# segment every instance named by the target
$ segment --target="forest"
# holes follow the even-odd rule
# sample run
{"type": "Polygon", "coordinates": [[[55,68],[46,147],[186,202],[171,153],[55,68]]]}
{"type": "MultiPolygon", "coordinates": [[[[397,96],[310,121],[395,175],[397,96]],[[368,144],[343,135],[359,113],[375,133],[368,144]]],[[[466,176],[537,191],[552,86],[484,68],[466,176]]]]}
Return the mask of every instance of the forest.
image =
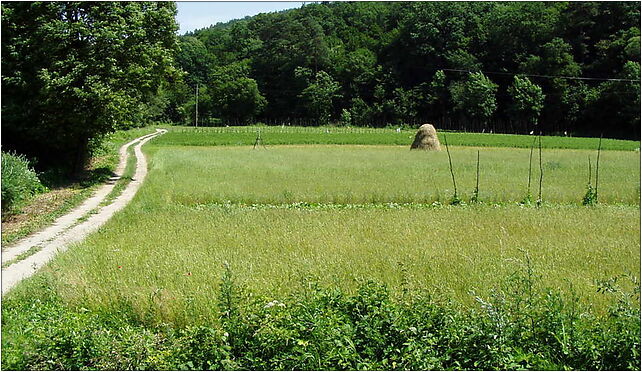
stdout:
{"type": "Polygon", "coordinates": [[[73,163],[76,170],[85,164],[95,143],[111,131],[158,122],[210,126],[264,124],[272,125],[415,126],[428,121],[440,128],[476,132],[531,133],[640,139],[640,2],[324,2],[307,4],[298,9],[264,14],[219,24],[184,35],[177,35],[175,3],[2,3],[2,111],[3,149],[16,151],[36,159],[38,167],[73,163]],[[197,88],[198,92],[198,124],[195,115],[197,88]]]}
{"type": "Polygon", "coordinates": [[[310,125],[334,123],[359,126],[412,125],[428,122],[457,130],[527,133],[534,129],[549,133],[639,138],[640,104],[640,3],[620,2],[381,2],[327,3],[323,2],[284,12],[264,14],[206,28],[181,36],[177,63],[187,74],[183,81],[182,102],[172,120],[194,124],[194,87],[199,84],[199,115],[205,124],[213,118],[242,123],[260,122],[286,124],[302,120],[310,125]]]}

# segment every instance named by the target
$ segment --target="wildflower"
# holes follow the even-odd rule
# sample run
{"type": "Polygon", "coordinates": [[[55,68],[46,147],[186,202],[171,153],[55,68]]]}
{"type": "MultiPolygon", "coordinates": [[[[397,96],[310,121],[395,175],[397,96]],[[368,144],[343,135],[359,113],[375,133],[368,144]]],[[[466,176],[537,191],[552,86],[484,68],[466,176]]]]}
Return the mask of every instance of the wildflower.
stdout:
{"type": "Polygon", "coordinates": [[[118,269],[122,269],[122,265],[118,265],[118,269]]]}
{"type": "Polygon", "coordinates": [[[283,307],[287,306],[285,304],[280,302],[277,300],[273,300],[265,305],[264,308],[270,308],[276,306],[283,307]]]}

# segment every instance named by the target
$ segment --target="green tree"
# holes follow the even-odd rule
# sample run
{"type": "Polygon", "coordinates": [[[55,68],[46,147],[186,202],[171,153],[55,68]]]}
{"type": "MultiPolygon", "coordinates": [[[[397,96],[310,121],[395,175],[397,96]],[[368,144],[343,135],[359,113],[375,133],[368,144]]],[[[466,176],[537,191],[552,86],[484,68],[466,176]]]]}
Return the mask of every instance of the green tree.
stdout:
{"type": "Polygon", "coordinates": [[[90,2],[82,3],[60,2],[14,2],[2,4],[2,128],[5,135],[3,144],[52,164],[73,164],[74,173],[79,174],[88,159],[90,140],[98,138],[122,126],[145,124],[132,119],[143,120],[151,100],[166,79],[175,73],[173,66],[173,55],[177,45],[175,33],[177,28],[174,18],[176,12],[175,3],[153,2],[90,2]]]}
{"type": "Polygon", "coordinates": [[[177,54],[176,59],[177,64],[182,70],[186,72],[186,82],[191,86],[195,86],[197,83],[202,84],[206,81],[214,62],[213,57],[202,42],[198,38],[191,36],[184,36],[179,39],[180,43],[179,44],[180,50],[177,54]]]}
{"type": "Polygon", "coordinates": [[[545,95],[543,93],[542,88],[532,82],[526,77],[514,76],[513,83],[509,88],[508,92],[512,99],[512,103],[509,111],[513,119],[519,122],[524,122],[530,125],[535,125],[543,107],[545,95]]]}
{"type": "Polygon", "coordinates": [[[595,136],[608,130],[620,137],[640,137],[641,104],[640,93],[641,89],[640,78],[641,71],[639,62],[630,61],[625,63],[621,72],[616,76],[621,79],[631,80],[629,81],[608,81],[603,83],[597,88],[598,96],[589,107],[589,115],[596,123],[592,129],[595,136]],[[604,123],[609,123],[608,127],[604,127],[604,123]]]}
{"type": "Polygon", "coordinates": [[[498,86],[494,83],[482,73],[470,73],[466,81],[451,83],[450,90],[452,99],[454,103],[454,110],[459,112],[469,119],[483,123],[487,123],[494,113],[497,107],[495,94],[498,86]]]}
{"type": "Polygon", "coordinates": [[[249,77],[249,61],[246,60],[217,68],[209,82],[214,113],[225,119],[237,119],[245,123],[249,123],[253,119],[262,111],[266,104],[266,100],[260,92],[256,81],[249,77]]]}
{"type": "Polygon", "coordinates": [[[324,71],[319,71],[314,75],[314,79],[310,79],[310,73],[309,69],[298,68],[296,72],[297,76],[308,80],[308,86],[302,90],[299,96],[310,115],[316,119],[322,124],[328,124],[333,110],[333,99],[340,97],[337,93],[340,87],[338,83],[332,79],[330,75],[324,71]]]}

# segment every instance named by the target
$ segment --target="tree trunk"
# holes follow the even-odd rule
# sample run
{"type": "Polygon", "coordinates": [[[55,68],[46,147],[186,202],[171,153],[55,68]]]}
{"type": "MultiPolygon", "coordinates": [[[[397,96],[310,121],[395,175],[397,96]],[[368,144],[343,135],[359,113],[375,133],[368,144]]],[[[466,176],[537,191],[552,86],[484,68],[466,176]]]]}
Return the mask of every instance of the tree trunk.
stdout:
{"type": "Polygon", "coordinates": [[[88,142],[88,138],[83,137],[78,140],[75,163],[74,163],[72,176],[76,179],[80,179],[84,171],[88,161],[89,155],[88,142]]]}

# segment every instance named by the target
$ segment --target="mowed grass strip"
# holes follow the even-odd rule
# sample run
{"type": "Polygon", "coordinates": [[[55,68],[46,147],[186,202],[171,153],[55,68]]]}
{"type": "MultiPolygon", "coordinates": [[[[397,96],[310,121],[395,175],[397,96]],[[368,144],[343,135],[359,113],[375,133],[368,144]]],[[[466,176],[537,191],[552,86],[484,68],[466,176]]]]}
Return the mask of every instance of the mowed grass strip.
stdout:
{"type": "MultiPolygon", "coordinates": [[[[253,145],[260,130],[263,143],[267,145],[314,144],[337,144],[346,145],[350,144],[373,145],[404,145],[410,147],[415,135],[416,130],[405,129],[398,132],[394,129],[384,128],[303,127],[229,127],[199,128],[174,126],[170,128],[167,134],[155,140],[157,144],[168,145],[195,146],[253,145]]],[[[524,135],[452,132],[439,131],[439,136],[443,144],[443,136],[447,135],[449,145],[458,146],[489,147],[506,147],[531,148],[534,136],[524,135]]],[[[575,149],[597,149],[599,138],[548,136],[542,136],[542,148],[575,149]]],[[[632,151],[640,148],[640,141],[622,140],[604,138],[602,144],[602,150],[632,151]]]]}
{"type": "MultiPolygon", "coordinates": [[[[187,205],[233,202],[249,204],[256,203],[279,204],[301,202],[338,203],[416,203],[449,202],[454,193],[446,152],[409,151],[406,147],[392,146],[307,146],[276,146],[261,150],[246,146],[214,147],[185,147],[151,146],[148,150],[153,156],[150,167],[150,176],[142,193],[154,195],[159,203],[175,203],[187,205]]],[[[452,146],[451,151],[459,196],[465,200],[469,200],[475,187],[477,151],[480,150],[480,199],[485,202],[504,203],[518,202],[526,198],[530,150],[510,148],[474,148],[452,146]]],[[[552,203],[580,204],[585,193],[588,176],[588,156],[592,157],[592,163],[595,168],[595,152],[586,150],[547,150],[542,151],[543,181],[543,200],[552,203]]],[[[640,169],[639,154],[634,152],[606,151],[600,155],[599,202],[606,204],[625,204],[640,205],[640,169]]],[[[536,199],[538,193],[539,167],[537,151],[533,155],[531,193],[536,199]]]]}
{"type": "MultiPolygon", "coordinates": [[[[574,206],[550,206],[539,209],[514,206],[496,207],[484,205],[463,208],[451,206],[420,210],[401,209],[321,210],[254,210],[221,206],[194,208],[173,204],[160,205],[147,194],[136,198],[134,204],[118,215],[98,233],[61,255],[44,272],[55,277],[54,290],[72,305],[113,311],[126,302],[144,319],[181,324],[215,321],[220,281],[226,261],[230,265],[235,279],[251,292],[279,299],[300,286],[305,277],[351,290],[361,280],[376,279],[398,290],[401,282],[406,280],[411,288],[428,289],[464,304],[472,302],[471,290],[483,294],[516,271],[525,272],[528,259],[544,285],[563,288],[572,287],[590,301],[600,301],[594,281],[626,273],[637,273],[640,265],[640,213],[638,207],[604,206],[589,208],[574,206]]],[[[605,304],[595,303],[598,309],[605,304]]]]}

